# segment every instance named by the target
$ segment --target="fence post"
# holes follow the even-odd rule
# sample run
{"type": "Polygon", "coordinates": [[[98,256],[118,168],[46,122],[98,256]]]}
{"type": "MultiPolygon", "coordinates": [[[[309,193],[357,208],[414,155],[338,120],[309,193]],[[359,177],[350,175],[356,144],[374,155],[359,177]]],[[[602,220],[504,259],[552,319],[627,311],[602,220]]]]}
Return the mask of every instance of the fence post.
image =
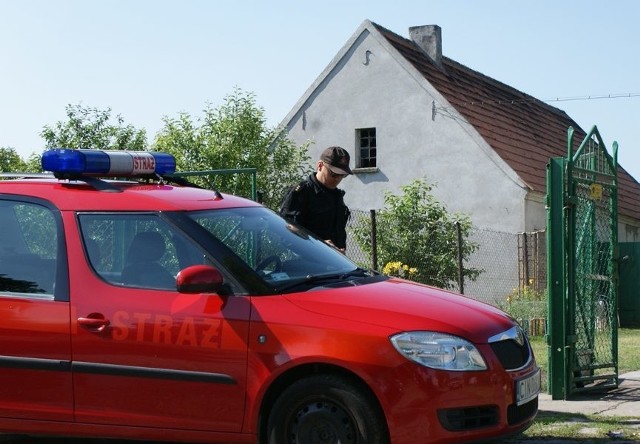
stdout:
{"type": "Polygon", "coordinates": [[[521,295],[520,290],[524,291],[525,287],[529,285],[530,278],[529,267],[529,235],[527,232],[523,232],[523,281],[519,289],[519,295],[521,295]]]}
{"type": "Polygon", "coordinates": [[[460,294],[464,294],[464,278],[463,263],[462,240],[461,226],[460,222],[456,222],[457,244],[458,273],[458,278],[459,290],[460,294]]]}
{"type": "Polygon", "coordinates": [[[374,209],[370,209],[371,223],[371,235],[372,255],[371,259],[372,263],[372,269],[377,271],[377,232],[376,217],[376,213],[374,209]]]}
{"type": "Polygon", "coordinates": [[[548,315],[546,340],[548,352],[548,390],[554,400],[565,399],[568,393],[569,372],[567,356],[570,345],[565,313],[569,307],[568,298],[567,270],[568,262],[565,258],[568,250],[565,229],[565,185],[567,173],[566,159],[559,157],[551,158],[547,166],[547,176],[546,180],[547,188],[546,202],[547,210],[547,271],[548,315]]]}

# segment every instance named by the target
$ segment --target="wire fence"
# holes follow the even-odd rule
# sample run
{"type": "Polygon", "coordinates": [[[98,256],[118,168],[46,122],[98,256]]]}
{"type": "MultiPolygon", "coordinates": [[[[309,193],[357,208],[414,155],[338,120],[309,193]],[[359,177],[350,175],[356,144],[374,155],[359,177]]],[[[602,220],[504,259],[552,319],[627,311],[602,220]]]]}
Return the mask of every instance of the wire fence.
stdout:
{"type": "MultiPolygon", "coordinates": [[[[475,281],[467,278],[457,284],[455,290],[475,299],[503,308],[515,300],[520,300],[524,303],[534,302],[539,306],[541,301],[546,301],[546,231],[539,231],[527,233],[508,233],[480,228],[473,228],[467,240],[478,245],[478,249],[463,261],[459,256],[455,258],[457,263],[462,264],[464,268],[474,268],[481,271],[475,281]]],[[[363,251],[355,240],[353,235],[349,235],[347,243],[347,256],[356,263],[382,271],[385,264],[376,264],[375,246],[370,254],[363,251]]],[[[378,234],[374,210],[352,210],[352,215],[347,226],[348,233],[352,232],[355,224],[364,217],[369,217],[371,222],[372,245],[376,244],[375,238],[378,234]]],[[[427,258],[414,257],[402,259],[410,261],[412,266],[420,267],[427,258]]]]}

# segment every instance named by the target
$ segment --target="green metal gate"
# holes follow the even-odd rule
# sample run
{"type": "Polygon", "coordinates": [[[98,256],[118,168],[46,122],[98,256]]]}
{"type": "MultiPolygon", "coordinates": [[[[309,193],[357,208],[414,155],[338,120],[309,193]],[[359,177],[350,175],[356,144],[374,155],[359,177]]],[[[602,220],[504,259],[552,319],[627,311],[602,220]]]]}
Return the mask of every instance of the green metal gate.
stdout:
{"type": "Polygon", "coordinates": [[[619,323],[621,328],[640,328],[640,279],[637,278],[640,276],[640,242],[623,242],[619,244],[619,259],[618,265],[619,274],[618,299],[619,303],[618,307],[619,323]]]}
{"type": "Polygon", "coordinates": [[[595,126],[573,153],[573,128],[568,129],[568,158],[552,158],[547,170],[548,254],[549,332],[547,338],[549,349],[549,388],[553,399],[565,399],[580,392],[609,389],[618,385],[617,333],[618,329],[617,308],[617,224],[617,143],[613,146],[614,156],[609,155],[595,126]]]}

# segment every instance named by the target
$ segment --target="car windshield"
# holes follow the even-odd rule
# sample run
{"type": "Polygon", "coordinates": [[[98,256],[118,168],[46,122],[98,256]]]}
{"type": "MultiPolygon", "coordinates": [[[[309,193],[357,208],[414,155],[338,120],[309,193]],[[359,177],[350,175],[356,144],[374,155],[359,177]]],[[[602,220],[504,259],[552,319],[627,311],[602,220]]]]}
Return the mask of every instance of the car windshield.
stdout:
{"type": "Polygon", "coordinates": [[[252,207],[194,212],[189,215],[194,221],[207,230],[265,280],[269,286],[275,289],[293,289],[299,284],[318,282],[322,279],[334,277],[343,279],[347,276],[355,276],[366,277],[374,274],[362,270],[344,255],[300,227],[286,221],[269,209],[262,207],[252,207]]]}

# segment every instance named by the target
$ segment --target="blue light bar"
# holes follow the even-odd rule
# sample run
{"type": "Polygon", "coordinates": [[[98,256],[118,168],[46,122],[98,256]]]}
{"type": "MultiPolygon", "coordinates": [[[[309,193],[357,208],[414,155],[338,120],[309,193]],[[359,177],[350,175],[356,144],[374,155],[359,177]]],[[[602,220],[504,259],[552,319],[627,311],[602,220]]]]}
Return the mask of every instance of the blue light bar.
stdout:
{"type": "Polygon", "coordinates": [[[176,167],[175,157],[167,153],[132,151],[107,151],[80,149],[53,149],[44,152],[41,161],[43,170],[52,172],[57,176],[79,176],[84,175],[118,177],[126,177],[174,174],[176,167]]]}

